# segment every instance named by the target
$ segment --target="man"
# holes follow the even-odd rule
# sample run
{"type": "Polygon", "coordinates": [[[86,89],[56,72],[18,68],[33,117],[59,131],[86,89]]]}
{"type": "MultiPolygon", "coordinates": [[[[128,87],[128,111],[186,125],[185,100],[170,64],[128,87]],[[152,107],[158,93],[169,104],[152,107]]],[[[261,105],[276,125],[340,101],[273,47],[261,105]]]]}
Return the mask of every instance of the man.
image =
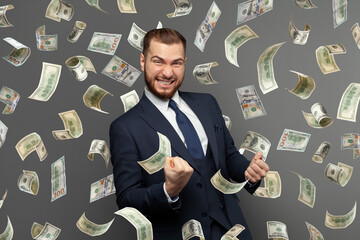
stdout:
{"type": "Polygon", "coordinates": [[[211,185],[210,178],[220,169],[223,177],[239,182],[250,181],[245,187],[250,193],[254,192],[269,169],[266,163],[262,160],[261,153],[257,153],[250,163],[247,159],[238,152],[226,127],[219,107],[214,97],[208,94],[182,92],[178,91],[184,79],[186,56],[186,40],[177,31],[167,28],[150,30],[144,38],[144,47],[140,57],[141,68],[144,72],[146,86],[144,95],[138,104],[113,122],[110,128],[110,145],[118,207],[122,208],[127,206],[136,208],[144,214],[152,223],[155,240],[182,240],[181,229],[184,223],[191,219],[195,219],[201,223],[206,240],[218,240],[236,223],[242,224],[246,229],[239,235],[240,239],[251,239],[250,233],[240,209],[236,195],[225,195],[211,185]],[[163,170],[150,175],[136,162],[150,158],[159,148],[159,138],[157,132],[167,136],[171,143],[172,156],[166,157],[163,170]]]}

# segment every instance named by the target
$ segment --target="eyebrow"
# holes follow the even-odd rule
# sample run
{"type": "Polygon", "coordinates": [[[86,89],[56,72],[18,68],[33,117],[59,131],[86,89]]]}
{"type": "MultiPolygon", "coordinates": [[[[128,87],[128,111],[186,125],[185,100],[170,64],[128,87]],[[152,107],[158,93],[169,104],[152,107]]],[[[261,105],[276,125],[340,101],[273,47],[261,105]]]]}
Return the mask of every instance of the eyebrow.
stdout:
{"type": "MultiPolygon", "coordinates": [[[[186,61],[182,58],[179,58],[172,60],[172,62],[181,61],[185,62],[183,61],[186,61]]],[[[157,58],[164,61],[164,59],[156,55],[154,56],[152,56],[151,59],[156,58],[157,58]]]]}

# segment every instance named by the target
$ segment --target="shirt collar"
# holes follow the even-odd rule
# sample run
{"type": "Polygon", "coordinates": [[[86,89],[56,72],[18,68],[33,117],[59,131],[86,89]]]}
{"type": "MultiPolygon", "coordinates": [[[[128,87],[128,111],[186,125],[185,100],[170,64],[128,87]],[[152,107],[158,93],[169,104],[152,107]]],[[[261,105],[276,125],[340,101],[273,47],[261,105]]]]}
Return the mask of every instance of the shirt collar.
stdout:
{"type": "MultiPolygon", "coordinates": [[[[168,105],[169,101],[169,99],[161,99],[156,96],[151,92],[150,92],[146,86],[144,92],[146,97],[157,107],[165,111],[168,111],[169,107],[168,105]]],[[[180,96],[177,90],[174,95],[171,99],[174,100],[178,107],[179,105],[179,108],[181,103],[180,100],[180,96]]]]}

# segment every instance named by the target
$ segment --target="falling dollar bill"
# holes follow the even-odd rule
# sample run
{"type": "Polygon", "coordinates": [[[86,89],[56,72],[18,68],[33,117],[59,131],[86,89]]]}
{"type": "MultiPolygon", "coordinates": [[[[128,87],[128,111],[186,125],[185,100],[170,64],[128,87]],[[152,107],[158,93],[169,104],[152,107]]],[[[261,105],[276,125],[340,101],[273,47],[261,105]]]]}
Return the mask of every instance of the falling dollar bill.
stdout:
{"type": "Polygon", "coordinates": [[[5,142],[8,129],[8,128],[0,119],[0,149],[5,142]]]}
{"type": "Polygon", "coordinates": [[[125,207],[115,212],[115,214],[119,215],[123,217],[128,221],[135,227],[137,234],[137,240],[153,240],[153,231],[151,222],[140,212],[136,209],[131,207],[125,207]]]}
{"type": "Polygon", "coordinates": [[[257,117],[264,116],[267,114],[261,100],[260,99],[255,89],[254,85],[250,85],[240,88],[236,88],[236,92],[245,120],[257,117]]]}
{"type": "Polygon", "coordinates": [[[312,208],[314,207],[316,196],[316,187],[312,182],[310,179],[306,178],[299,174],[293,171],[292,172],[299,177],[300,181],[300,186],[298,198],[299,201],[312,208]]]}
{"type": "Polygon", "coordinates": [[[201,84],[206,85],[212,84],[216,84],[219,83],[215,81],[211,75],[210,70],[213,67],[218,66],[218,63],[216,62],[211,62],[209,63],[202,64],[195,66],[195,67],[193,71],[193,75],[196,80],[201,84]]]}
{"type": "Polygon", "coordinates": [[[36,222],[34,222],[31,228],[31,235],[33,239],[42,240],[53,240],[57,239],[60,234],[61,231],[62,230],[57,227],[47,222],[46,222],[44,226],[36,222]]]}
{"type": "Polygon", "coordinates": [[[85,0],[89,5],[94,7],[99,10],[105,13],[109,13],[105,11],[99,6],[99,0],[85,0]]]}
{"type": "Polygon", "coordinates": [[[3,114],[10,114],[14,112],[20,98],[20,96],[17,92],[10,88],[5,86],[4,85],[0,91],[0,102],[2,102],[6,105],[2,113],[3,114]]]}
{"type": "Polygon", "coordinates": [[[72,18],[74,14],[74,8],[71,4],[64,2],[60,0],[51,0],[51,1],[48,6],[45,15],[45,17],[53,20],[59,22],[63,19],[67,21],[70,21],[72,18]]]}
{"type": "Polygon", "coordinates": [[[28,98],[35,100],[42,101],[48,101],[55,91],[57,87],[60,78],[62,66],[61,65],[44,62],[42,64],[42,68],[40,80],[38,86],[35,90],[28,98]]]}
{"type": "Polygon", "coordinates": [[[14,47],[14,48],[11,52],[11,53],[4,57],[2,58],[5,60],[15,66],[20,66],[24,64],[29,57],[31,53],[31,49],[23,44],[14,39],[10,37],[7,37],[3,39],[5,41],[14,47]]]}
{"type": "Polygon", "coordinates": [[[360,28],[358,23],[356,23],[351,27],[351,31],[356,44],[359,49],[360,49],[360,28]]]}
{"type": "Polygon", "coordinates": [[[128,39],[127,39],[131,46],[132,46],[142,52],[143,48],[143,39],[146,33],[146,31],[145,31],[139,27],[134,23],[133,22],[132,27],[128,36],[128,39]]]}
{"type": "Polygon", "coordinates": [[[172,0],[173,3],[175,7],[175,11],[172,13],[167,14],[167,17],[170,18],[182,16],[187,15],[191,12],[192,8],[192,3],[189,1],[191,0],[172,0]]]}
{"type": "Polygon", "coordinates": [[[310,235],[310,240],[324,240],[324,238],[320,231],[314,227],[314,226],[307,222],[305,222],[310,235]]]}
{"type": "Polygon", "coordinates": [[[124,108],[124,113],[128,111],[136,105],[139,101],[139,97],[136,91],[137,90],[133,90],[129,92],[120,96],[120,98],[123,104],[124,108]]]}
{"type": "Polygon", "coordinates": [[[103,70],[102,73],[103,74],[119,82],[120,82],[129,87],[131,87],[140,75],[141,73],[140,71],[123,60],[115,55],[106,66],[103,70]]]}
{"type": "Polygon", "coordinates": [[[312,2],[311,0],[294,0],[294,1],[297,7],[298,6],[299,8],[306,9],[310,9],[317,8],[312,2]]]}
{"type": "Polygon", "coordinates": [[[8,20],[6,16],[6,11],[9,10],[14,9],[14,6],[10,4],[9,5],[1,6],[0,7],[0,28],[5,27],[11,27],[13,26],[8,20]]]}
{"type": "Polygon", "coordinates": [[[256,17],[268,12],[272,10],[273,8],[273,0],[249,0],[238,4],[237,15],[237,25],[241,24],[252,19],[256,18],[256,17]]]}
{"type": "Polygon", "coordinates": [[[3,240],[12,240],[13,238],[14,232],[12,224],[9,217],[7,215],[7,225],[3,233],[0,234],[0,239],[3,240]]]}
{"type": "Polygon", "coordinates": [[[352,149],[356,149],[360,148],[360,141],[359,134],[357,133],[345,133],[341,135],[341,150],[352,149]]]}
{"type": "Polygon", "coordinates": [[[112,34],[108,33],[94,32],[94,33],[88,47],[88,50],[109,55],[114,55],[122,36],[121,34],[112,34]]]}
{"type": "Polygon", "coordinates": [[[73,43],[77,42],[80,37],[82,33],[85,29],[87,25],[86,24],[85,22],[80,21],[76,21],[75,24],[67,38],[68,41],[72,43],[73,43]]]}
{"type": "Polygon", "coordinates": [[[51,132],[56,140],[64,140],[78,138],[83,134],[83,129],[81,121],[76,111],[74,110],[58,113],[64,125],[65,130],[55,130],[51,132]]]}
{"type": "Polygon", "coordinates": [[[201,224],[200,222],[194,219],[191,219],[185,223],[182,227],[182,234],[183,240],[187,240],[192,238],[195,237],[199,237],[200,240],[205,240],[205,239],[201,224]]]}
{"type": "Polygon", "coordinates": [[[17,181],[17,185],[20,190],[33,195],[37,195],[37,194],[39,190],[39,179],[37,173],[33,171],[23,170],[23,172],[19,177],[17,181]]]}
{"type": "Polygon", "coordinates": [[[120,12],[123,13],[137,13],[134,2],[134,0],[117,0],[118,7],[120,12]]]}
{"type": "Polygon", "coordinates": [[[321,46],[316,49],[316,59],[319,66],[321,70],[324,74],[327,74],[335,72],[340,71],[340,70],[335,61],[334,56],[334,55],[338,54],[342,54],[346,53],[346,51],[345,47],[341,44],[335,44],[331,45],[321,46]]]}
{"type": "Polygon", "coordinates": [[[234,194],[238,192],[246,185],[248,181],[245,181],[241,183],[233,183],[223,177],[220,170],[218,170],[212,177],[210,180],[212,184],[216,189],[225,194],[234,194]]]}
{"type": "Polygon", "coordinates": [[[108,145],[104,140],[94,139],[91,144],[88,154],[88,159],[93,161],[94,159],[94,153],[99,154],[104,158],[106,167],[107,169],[110,159],[110,151],[108,145]]]}
{"type": "Polygon", "coordinates": [[[314,79],[304,74],[291,70],[289,71],[297,74],[298,78],[298,82],[296,86],[291,90],[287,89],[289,92],[302,99],[306,99],[310,97],[314,90],[315,90],[316,86],[314,79]]]}
{"type": "Polygon", "coordinates": [[[331,163],[329,163],[325,169],[324,173],[327,180],[330,180],[336,183],[342,187],[344,187],[349,181],[352,175],[353,169],[353,167],[340,162],[338,162],[338,165],[335,165],[331,163]]]}
{"type": "Polygon", "coordinates": [[[0,209],[1,209],[7,196],[7,194],[8,190],[6,190],[2,197],[2,199],[0,201],[0,209]]]}
{"type": "Polygon", "coordinates": [[[66,195],[67,193],[66,179],[65,168],[65,158],[63,155],[62,157],[53,163],[51,165],[51,191],[52,193],[51,198],[51,202],[52,202],[66,195]]]}
{"type": "Polygon", "coordinates": [[[272,239],[271,238],[275,239],[279,239],[288,240],[289,239],[287,231],[287,228],[285,224],[281,222],[277,221],[267,221],[267,231],[268,239],[272,239]]]}
{"type": "Polygon", "coordinates": [[[354,149],[353,150],[353,159],[356,159],[360,157],[360,149],[358,148],[354,149]]]}
{"type": "Polygon", "coordinates": [[[222,115],[225,122],[225,125],[228,130],[230,130],[232,125],[232,121],[231,121],[230,117],[226,116],[227,115],[222,115]]]}
{"type": "Polygon", "coordinates": [[[159,148],[157,152],[156,152],[151,156],[147,159],[142,161],[138,161],[139,164],[150,174],[152,174],[161,170],[164,166],[166,157],[171,157],[171,144],[168,138],[164,135],[158,132],[157,133],[159,137],[159,148]]]}
{"type": "Polygon", "coordinates": [[[286,150],[291,151],[304,152],[309,141],[311,134],[289,129],[284,129],[284,130],[281,137],[280,138],[277,148],[277,150],[286,150]]]}
{"type": "Polygon", "coordinates": [[[68,58],[65,62],[66,65],[71,72],[77,81],[82,81],[86,79],[88,75],[87,71],[91,71],[95,73],[97,73],[96,72],[95,68],[90,59],[84,56],[75,56],[68,58]]]}
{"type": "Polygon", "coordinates": [[[272,198],[272,199],[280,197],[281,193],[282,185],[281,179],[279,173],[276,171],[268,171],[265,176],[264,179],[264,187],[258,187],[254,193],[253,195],[259,197],[268,198],[272,198]]]}
{"type": "Polygon", "coordinates": [[[213,2],[209,9],[205,18],[197,30],[194,42],[195,45],[203,52],[205,48],[206,43],[214,29],[217,22],[221,14],[221,11],[215,2],[214,0],[213,2]]]}
{"type": "Polygon", "coordinates": [[[238,240],[236,236],[237,236],[246,228],[240,224],[236,224],[224,234],[220,240],[238,240]]]}
{"type": "Polygon", "coordinates": [[[156,29],[160,29],[163,28],[163,25],[161,21],[159,21],[157,25],[156,29]]]}
{"type": "Polygon", "coordinates": [[[96,85],[91,85],[84,94],[83,97],[83,101],[85,105],[91,109],[95,110],[102,113],[108,114],[108,112],[102,110],[100,106],[100,104],[103,98],[108,94],[112,96],[114,96],[113,95],[104,89],[96,85]]]}
{"type": "Polygon", "coordinates": [[[265,161],[267,157],[268,153],[270,149],[271,143],[267,138],[258,133],[252,131],[248,131],[241,145],[239,150],[240,154],[243,154],[245,150],[249,151],[255,154],[258,152],[262,152],[262,159],[265,161]]]}
{"type": "Polygon", "coordinates": [[[90,191],[90,203],[110,195],[115,193],[115,190],[113,174],[110,175],[99,180],[91,184],[90,191]]]}
{"type": "Polygon", "coordinates": [[[35,132],[33,132],[24,137],[17,143],[15,147],[18,153],[22,160],[23,162],[27,156],[31,153],[36,150],[37,154],[41,162],[42,161],[48,156],[48,153],[42,140],[40,136],[35,132]]]}
{"type": "Polygon", "coordinates": [[[311,28],[308,24],[305,24],[305,28],[304,31],[298,30],[294,24],[292,19],[291,18],[289,25],[289,34],[291,39],[294,44],[303,45],[305,45],[308,39],[308,38],[311,28]]]}
{"type": "Polygon", "coordinates": [[[354,220],[356,216],[356,214],[357,202],[355,201],[354,207],[348,213],[344,215],[333,215],[326,211],[325,221],[325,225],[330,228],[333,229],[343,229],[348,227],[354,220]]]}
{"type": "Polygon", "coordinates": [[[98,224],[94,223],[86,218],[85,213],[86,212],[84,212],[77,222],[76,225],[80,231],[90,236],[98,236],[104,234],[109,229],[115,218],[113,218],[110,222],[103,224],[98,224]]]}
{"type": "Polygon", "coordinates": [[[246,25],[243,25],[231,32],[225,40],[225,54],[228,61],[232,64],[238,67],[239,67],[237,59],[237,52],[239,47],[249,40],[255,38],[259,38],[259,37],[251,28],[246,25]]]}
{"type": "Polygon", "coordinates": [[[347,20],[347,0],[332,0],[333,18],[334,28],[335,28],[347,20]]]}
{"type": "Polygon", "coordinates": [[[43,25],[39,27],[35,32],[37,44],[37,49],[41,51],[54,51],[58,49],[58,38],[57,34],[50,35],[46,35],[45,26],[46,25],[43,25]]]}
{"type": "Polygon", "coordinates": [[[340,101],[337,113],[337,118],[343,120],[354,122],[356,122],[356,118],[360,97],[360,84],[358,83],[351,83],[343,93],[340,101]]]}
{"type": "Polygon", "coordinates": [[[285,42],[275,44],[267,48],[260,56],[257,62],[258,81],[259,83],[260,89],[262,90],[263,94],[265,94],[274,90],[278,88],[278,86],[274,76],[273,59],[275,55],[279,49],[285,42]]]}
{"type": "Polygon", "coordinates": [[[316,103],[312,105],[311,109],[311,113],[307,113],[303,111],[302,112],[305,119],[308,125],[314,128],[325,128],[329,126],[333,123],[333,119],[328,115],[326,110],[325,109],[322,104],[318,103],[316,103]]]}
{"type": "Polygon", "coordinates": [[[318,163],[322,163],[325,158],[327,155],[331,147],[331,144],[329,142],[325,141],[323,141],[318,148],[312,158],[313,161],[318,163]]]}

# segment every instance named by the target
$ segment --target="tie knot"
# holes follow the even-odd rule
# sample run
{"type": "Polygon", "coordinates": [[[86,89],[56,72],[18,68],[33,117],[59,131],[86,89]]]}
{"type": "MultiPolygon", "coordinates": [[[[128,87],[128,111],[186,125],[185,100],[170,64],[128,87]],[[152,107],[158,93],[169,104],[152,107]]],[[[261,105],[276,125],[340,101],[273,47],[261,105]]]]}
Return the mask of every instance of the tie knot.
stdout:
{"type": "Polygon", "coordinates": [[[178,111],[179,109],[176,104],[174,100],[170,99],[169,102],[169,107],[175,111],[178,111]]]}

